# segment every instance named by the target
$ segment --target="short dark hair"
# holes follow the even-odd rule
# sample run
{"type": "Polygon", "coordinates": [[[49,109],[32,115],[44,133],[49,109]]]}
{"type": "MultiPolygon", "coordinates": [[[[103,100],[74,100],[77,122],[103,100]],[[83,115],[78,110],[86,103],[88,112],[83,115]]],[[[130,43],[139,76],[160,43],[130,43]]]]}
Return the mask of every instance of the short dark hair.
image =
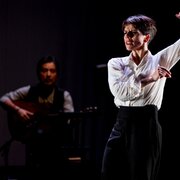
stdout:
{"type": "Polygon", "coordinates": [[[37,67],[36,72],[39,79],[41,70],[43,64],[53,62],[55,65],[58,76],[59,74],[59,64],[55,57],[50,55],[46,56],[45,56],[40,59],[37,64],[37,67]]]}
{"type": "Polygon", "coordinates": [[[153,19],[145,15],[139,14],[138,15],[134,15],[129,17],[123,21],[122,26],[122,30],[124,31],[125,26],[128,26],[126,25],[131,24],[137,29],[144,35],[150,34],[150,40],[149,42],[154,38],[157,32],[156,23],[153,19]]]}

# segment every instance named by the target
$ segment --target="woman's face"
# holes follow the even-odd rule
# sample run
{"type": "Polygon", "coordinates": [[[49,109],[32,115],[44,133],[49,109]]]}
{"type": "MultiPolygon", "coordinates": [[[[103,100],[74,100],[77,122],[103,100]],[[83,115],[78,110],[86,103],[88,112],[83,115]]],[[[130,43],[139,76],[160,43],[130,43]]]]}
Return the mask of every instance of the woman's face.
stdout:
{"type": "Polygon", "coordinates": [[[146,35],[144,35],[131,24],[127,24],[129,25],[125,26],[124,31],[124,40],[125,46],[128,51],[137,50],[139,50],[143,48],[144,46],[145,41],[146,37],[146,35]]]}

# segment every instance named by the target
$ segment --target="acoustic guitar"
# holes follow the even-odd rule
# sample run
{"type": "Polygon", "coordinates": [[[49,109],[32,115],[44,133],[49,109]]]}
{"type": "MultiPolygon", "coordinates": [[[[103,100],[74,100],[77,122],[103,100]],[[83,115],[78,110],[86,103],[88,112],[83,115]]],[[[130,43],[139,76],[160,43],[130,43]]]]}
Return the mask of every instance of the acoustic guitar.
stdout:
{"type": "Polygon", "coordinates": [[[45,106],[41,104],[34,103],[25,101],[14,101],[15,104],[19,107],[30,111],[34,113],[30,120],[24,121],[26,120],[21,119],[17,113],[12,111],[8,111],[8,127],[11,135],[14,140],[20,141],[24,143],[33,139],[34,138],[38,137],[36,136],[41,136],[52,132],[55,125],[55,122],[59,121],[60,123],[60,119],[56,116],[51,116],[53,115],[49,113],[49,109],[45,106]]]}
{"type": "Polygon", "coordinates": [[[34,103],[25,101],[14,101],[15,104],[19,107],[30,111],[34,113],[34,114],[30,120],[26,121],[22,120],[18,115],[17,113],[10,111],[8,111],[8,127],[11,135],[13,139],[19,141],[23,143],[27,143],[25,142],[30,141],[34,138],[37,138],[41,136],[50,135],[59,133],[59,134],[68,126],[76,125],[80,123],[82,119],[88,118],[97,115],[97,108],[95,107],[88,107],[83,110],[79,112],[64,112],[50,113],[48,107],[41,104],[34,103]]]}

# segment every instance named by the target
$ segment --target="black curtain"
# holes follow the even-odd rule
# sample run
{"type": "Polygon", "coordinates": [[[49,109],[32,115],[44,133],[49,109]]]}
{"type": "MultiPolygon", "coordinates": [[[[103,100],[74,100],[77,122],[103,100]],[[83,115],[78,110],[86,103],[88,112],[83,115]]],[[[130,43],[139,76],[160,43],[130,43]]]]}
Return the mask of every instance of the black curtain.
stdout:
{"type": "MultiPolygon", "coordinates": [[[[69,90],[73,98],[76,112],[88,107],[97,107],[101,115],[94,119],[90,118],[83,128],[86,129],[83,140],[85,144],[92,148],[90,156],[97,167],[100,168],[103,149],[109,133],[115,119],[117,110],[113,102],[113,98],[110,93],[107,81],[107,69],[106,64],[111,57],[122,56],[126,55],[127,53],[124,47],[121,29],[121,23],[123,19],[130,15],[142,13],[151,16],[157,21],[158,31],[157,35],[150,46],[152,54],[172,43],[179,38],[179,32],[180,22],[175,18],[175,14],[179,11],[179,3],[176,1],[171,3],[161,4],[162,9],[153,2],[129,1],[126,4],[114,1],[109,2],[90,0],[81,1],[65,0],[18,0],[14,1],[10,0],[0,0],[0,96],[6,92],[22,86],[37,82],[35,70],[37,61],[44,55],[54,55],[60,61],[60,76],[59,85],[63,88],[69,90]]],[[[175,109],[174,100],[179,103],[179,90],[177,86],[178,80],[178,64],[173,70],[173,78],[168,81],[165,90],[165,94],[162,108],[160,112],[160,117],[163,128],[164,140],[164,146],[162,159],[163,163],[162,170],[162,177],[170,176],[177,173],[178,168],[174,165],[179,159],[177,148],[178,138],[178,131],[177,127],[178,119],[176,116],[177,112],[175,109]],[[171,165],[169,165],[167,159],[171,161],[171,165]],[[171,171],[163,171],[167,169],[171,171]]],[[[15,165],[19,165],[24,164],[24,146],[17,141],[12,147],[9,159],[10,164],[15,165]]],[[[1,108],[0,113],[0,146],[9,139],[10,135],[8,130],[6,113],[1,108]]],[[[4,165],[3,158],[0,157],[0,165],[4,165]]]]}

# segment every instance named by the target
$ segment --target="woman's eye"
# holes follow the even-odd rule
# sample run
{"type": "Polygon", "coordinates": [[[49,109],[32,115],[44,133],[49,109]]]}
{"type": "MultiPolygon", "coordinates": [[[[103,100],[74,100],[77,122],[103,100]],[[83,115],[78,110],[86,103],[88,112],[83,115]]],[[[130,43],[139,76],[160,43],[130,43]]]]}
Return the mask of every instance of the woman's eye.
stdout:
{"type": "Polygon", "coordinates": [[[124,35],[128,35],[127,36],[132,38],[134,36],[137,34],[137,31],[130,31],[128,32],[124,32],[124,35]]]}

